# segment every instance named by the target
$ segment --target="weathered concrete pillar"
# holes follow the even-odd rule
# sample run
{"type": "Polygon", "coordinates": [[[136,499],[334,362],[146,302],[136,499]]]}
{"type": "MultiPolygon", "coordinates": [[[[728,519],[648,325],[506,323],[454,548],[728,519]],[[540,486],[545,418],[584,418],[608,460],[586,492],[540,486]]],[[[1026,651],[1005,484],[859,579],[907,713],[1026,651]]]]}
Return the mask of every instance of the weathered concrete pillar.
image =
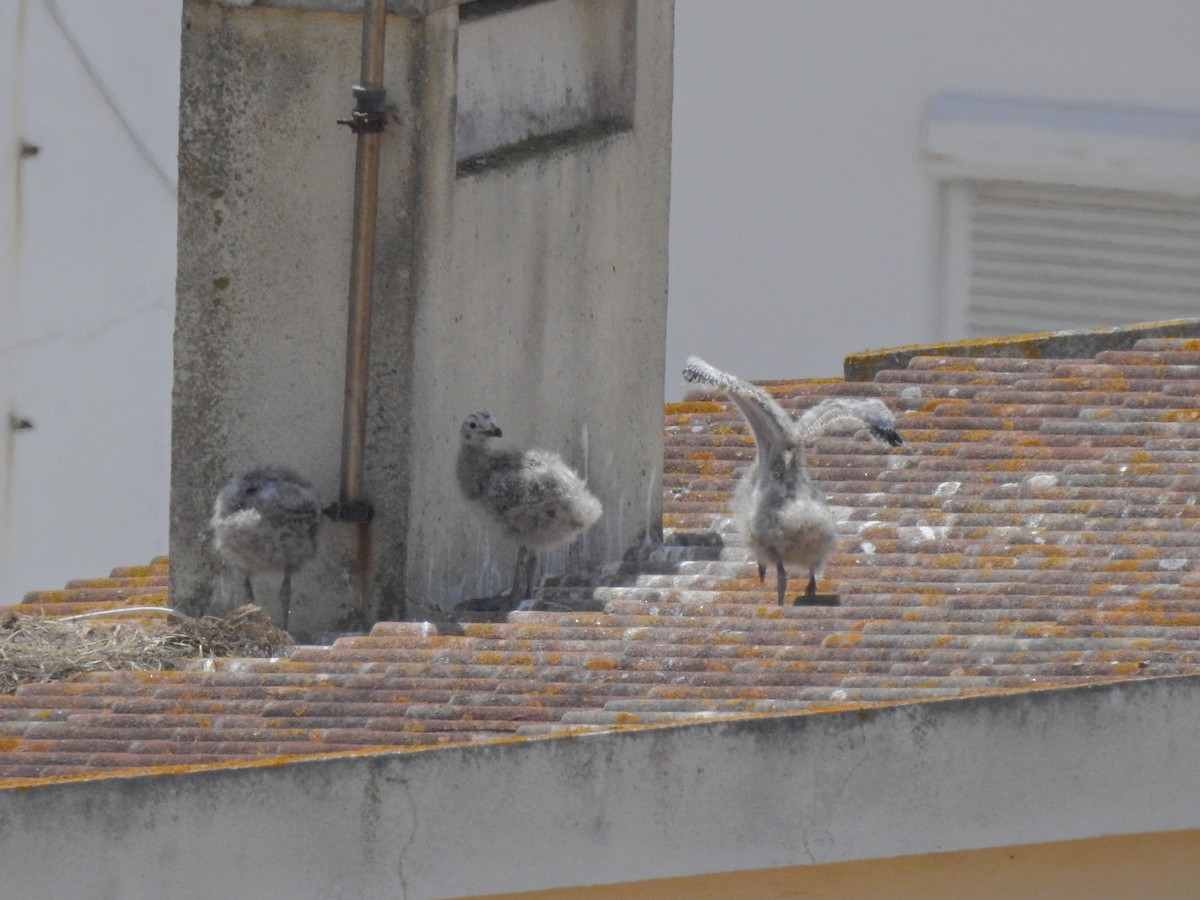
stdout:
{"type": "MultiPolygon", "coordinates": [[[[515,443],[555,448],[583,472],[606,513],[572,552],[554,551],[549,570],[602,565],[659,528],[673,5],[667,0],[575,0],[391,3],[384,82],[395,113],[383,137],[365,480],[374,509],[367,609],[376,618],[418,615],[506,587],[516,549],[496,544],[458,495],[453,470],[460,419],[475,409],[489,409],[515,443]]],[[[171,521],[172,603],[214,612],[241,595],[225,590],[206,529],[212,500],[224,479],[258,464],[286,464],[310,478],[328,501],[338,497],[355,138],[335,121],[349,116],[360,57],[360,5],[337,1],[185,0],[182,75],[178,308],[176,324],[171,521]]],[[[319,556],[294,578],[293,629],[301,634],[346,626],[359,608],[353,573],[354,527],[325,522],[319,556]]],[[[255,588],[273,613],[276,580],[264,575],[255,588]]]]}

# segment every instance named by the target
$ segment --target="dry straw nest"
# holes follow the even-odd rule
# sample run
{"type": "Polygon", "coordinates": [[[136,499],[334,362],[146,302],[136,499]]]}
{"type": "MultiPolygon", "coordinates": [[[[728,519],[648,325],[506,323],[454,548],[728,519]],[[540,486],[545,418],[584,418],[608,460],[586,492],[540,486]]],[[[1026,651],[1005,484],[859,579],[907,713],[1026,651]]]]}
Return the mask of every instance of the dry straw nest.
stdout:
{"type": "Polygon", "coordinates": [[[222,617],[186,618],[176,621],[118,621],[101,616],[58,618],[10,613],[0,618],[0,693],[11,693],[24,683],[65,680],[85,672],[126,670],[145,671],[180,669],[199,659],[219,657],[271,657],[285,654],[293,644],[291,636],[273,624],[259,606],[245,605],[222,617]]]}

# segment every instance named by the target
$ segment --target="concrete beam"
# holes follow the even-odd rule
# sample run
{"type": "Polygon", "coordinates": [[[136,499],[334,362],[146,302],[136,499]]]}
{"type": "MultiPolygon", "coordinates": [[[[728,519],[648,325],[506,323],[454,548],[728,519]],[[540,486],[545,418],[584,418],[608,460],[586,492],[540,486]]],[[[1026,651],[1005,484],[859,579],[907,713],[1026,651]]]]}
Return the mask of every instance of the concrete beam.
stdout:
{"type": "MultiPolygon", "coordinates": [[[[361,13],[363,9],[363,0],[209,0],[215,4],[236,8],[244,8],[255,7],[289,9],[314,12],[326,12],[361,13]]],[[[472,2],[472,0],[388,0],[387,9],[390,14],[413,19],[419,19],[446,7],[472,2]]]]}

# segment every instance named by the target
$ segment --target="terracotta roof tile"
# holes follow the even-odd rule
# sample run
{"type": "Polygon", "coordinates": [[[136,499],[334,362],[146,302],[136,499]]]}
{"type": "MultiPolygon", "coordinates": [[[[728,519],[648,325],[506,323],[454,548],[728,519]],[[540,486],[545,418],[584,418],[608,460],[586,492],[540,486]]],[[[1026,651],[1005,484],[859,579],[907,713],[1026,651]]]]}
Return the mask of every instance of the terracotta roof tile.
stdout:
{"type": "Polygon", "coordinates": [[[142,566],[121,567],[113,570],[108,578],[83,579],[69,582],[63,590],[34,591],[26,594],[21,603],[1,608],[18,614],[72,615],[83,612],[132,606],[166,605],[168,584],[168,562],[166,557],[158,557],[148,565],[142,566]]]}
{"type": "MultiPolygon", "coordinates": [[[[539,611],[512,612],[504,622],[378,623],[369,635],[342,638],[329,647],[300,647],[286,660],[211,660],[179,672],[102,672],[64,683],[29,684],[0,699],[0,777],[10,783],[164,765],[229,764],[383,746],[414,749],[452,743],[684,722],[721,716],[789,713],[1200,672],[1200,340],[1152,338],[1084,360],[910,355],[905,368],[881,371],[873,382],[797,381],[764,385],[787,407],[798,411],[833,393],[883,397],[899,411],[904,446],[892,452],[854,436],[825,438],[810,452],[809,468],[839,514],[841,539],[819,586],[840,596],[841,605],[779,608],[728,520],[729,491],[755,451],[739,414],[718,397],[699,392],[665,410],[664,546],[637,548],[595,584],[559,579],[543,587],[539,611]]],[[[11,610],[54,614],[166,602],[166,559],[35,594],[11,610]]]]}

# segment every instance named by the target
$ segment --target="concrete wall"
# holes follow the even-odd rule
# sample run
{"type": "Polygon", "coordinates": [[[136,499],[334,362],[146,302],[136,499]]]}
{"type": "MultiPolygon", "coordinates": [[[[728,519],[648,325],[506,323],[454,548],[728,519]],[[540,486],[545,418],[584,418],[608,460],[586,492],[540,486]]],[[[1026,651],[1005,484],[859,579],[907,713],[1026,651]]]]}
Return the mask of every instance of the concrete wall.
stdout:
{"type": "MultiPolygon", "coordinates": [[[[821,714],[741,719],[691,726],[174,774],[159,773],[0,791],[0,848],[5,890],[15,896],[163,898],[205,895],[328,898],[462,896],[826,864],[1200,828],[1194,786],[1200,782],[1200,679],[1188,677],[821,714]]],[[[1198,856],[1175,862],[1196,878],[1198,856]]]]}
{"type": "MultiPolygon", "coordinates": [[[[577,545],[584,563],[618,559],[625,548],[660,529],[662,394],[661,376],[666,324],[666,257],[671,79],[671,4],[652,0],[619,4],[637,80],[627,128],[582,135],[569,148],[497,158],[494,166],[455,177],[445,151],[430,163],[441,170],[428,175],[422,299],[414,308],[413,422],[412,463],[409,597],[436,602],[489,594],[508,586],[514,554],[464,509],[455,491],[453,465],[461,419],[476,408],[492,411],[514,444],[556,449],[586,477],[605,506],[604,518],[577,545]]],[[[563,570],[566,548],[549,554],[550,570],[563,570]]],[[[555,3],[528,7],[527,18],[551,12],[555,3]]],[[[601,106],[602,130],[612,119],[601,106]]],[[[524,32],[536,48],[536,29],[524,32]]]]}
{"type": "MultiPolygon", "coordinates": [[[[409,603],[425,611],[506,587],[516,548],[492,545],[486,531],[458,495],[453,469],[459,423],[468,412],[488,408],[515,442],[554,448],[585,474],[605,505],[605,516],[575,551],[575,567],[613,560],[659,522],[662,368],[665,327],[671,23],[671,4],[628,0],[603,17],[600,39],[620,39],[637,80],[623,121],[601,104],[598,125],[555,136],[551,146],[501,141],[482,159],[476,134],[469,159],[460,159],[455,136],[460,31],[489,27],[487,18],[460,22],[456,5],[416,18],[389,16],[385,81],[396,115],[383,140],[366,479],[374,508],[372,604],[380,616],[401,616],[409,603]]],[[[259,463],[287,464],[310,477],[329,501],[337,495],[354,148],[351,134],[333,123],[350,112],[349,87],[358,78],[360,27],[358,16],[327,12],[189,0],[185,2],[180,151],[180,237],[171,516],[173,602],[212,609],[217,568],[204,533],[212,498],[226,477],[259,463]]],[[[296,578],[296,631],[338,627],[358,605],[349,576],[352,526],[326,525],[321,556],[296,578]]],[[[539,42],[569,38],[586,68],[591,30],[584,0],[557,0],[498,14],[522,17],[519,52],[537,61],[539,42]],[[576,15],[540,26],[565,6],[576,15]]],[[[568,76],[527,65],[515,67],[551,94],[568,76]]],[[[567,550],[549,555],[551,571],[567,566],[567,550]]],[[[619,83],[626,70],[607,66],[619,83]]]]}
{"type": "MultiPolygon", "coordinates": [[[[287,465],[308,476],[329,500],[337,498],[348,261],[354,159],[353,138],[334,122],[348,113],[348,86],[357,79],[361,27],[355,17],[263,8],[240,10],[201,0],[184,6],[180,122],[179,246],[172,437],[171,549],[173,603],[202,607],[216,569],[206,525],[217,489],[229,477],[261,463],[287,465]]],[[[299,575],[294,622],[307,623],[316,587],[345,614],[355,606],[349,583],[336,581],[348,563],[336,529],[326,527],[326,552],[299,575]]],[[[390,30],[390,49],[412,43],[412,26],[396,23],[390,30]]]]}

